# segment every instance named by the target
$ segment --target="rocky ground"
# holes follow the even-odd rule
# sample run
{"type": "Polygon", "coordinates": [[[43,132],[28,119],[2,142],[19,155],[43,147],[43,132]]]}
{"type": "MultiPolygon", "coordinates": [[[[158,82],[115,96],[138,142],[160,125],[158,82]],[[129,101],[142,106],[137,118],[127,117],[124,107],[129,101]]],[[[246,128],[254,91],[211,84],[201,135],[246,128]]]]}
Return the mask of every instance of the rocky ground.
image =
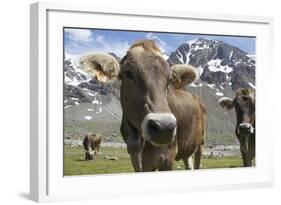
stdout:
{"type": "MultiPolygon", "coordinates": [[[[228,156],[236,156],[240,155],[239,145],[218,145],[213,147],[211,146],[206,146],[204,150],[204,157],[210,158],[214,158],[228,156]]],[[[122,148],[126,149],[126,144],[122,142],[102,142],[101,145],[103,147],[122,148]]],[[[65,145],[72,147],[81,147],[82,150],[82,140],[72,140],[66,139],[64,143],[65,143],[65,145]]]]}

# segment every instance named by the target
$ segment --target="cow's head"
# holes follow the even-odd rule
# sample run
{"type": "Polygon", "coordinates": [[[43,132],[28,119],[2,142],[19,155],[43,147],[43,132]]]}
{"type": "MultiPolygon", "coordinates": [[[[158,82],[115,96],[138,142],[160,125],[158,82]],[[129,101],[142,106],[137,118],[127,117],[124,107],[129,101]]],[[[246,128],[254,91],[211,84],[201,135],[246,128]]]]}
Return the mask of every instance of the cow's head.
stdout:
{"type": "Polygon", "coordinates": [[[99,80],[106,82],[115,77],[121,81],[121,101],[123,112],[131,126],[135,128],[143,137],[154,145],[159,146],[172,143],[176,134],[177,123],[175,117],[171,112],[168,102],[168,97],[170,90],[176,88],[178,89],[196,80],[198,76],[196,69],[189,65],[175,65],[172,67],[165,61],[159,49],[153,41],[149,40],[134,43],[123,58],[120,63],[113,57],[107,54],[94,54],[86,56],[80,60],[85,71],[91,74],[99,80]]]}
{"type": "Polygon", "coordinates": [[[255,133],[255,93],[254,91],[249,89],[242,88],[236,91],[236,95],[234,99],[229,99],[231,98],[224,97],[219,100],[219,105],[226,110],[229,110],[234,107],[236,112],[237,120],[236,130],[236,134],[238,137],[242,148],[244,152],[248,153],[248,143],[249,137],[253,136],[255,133]]]}

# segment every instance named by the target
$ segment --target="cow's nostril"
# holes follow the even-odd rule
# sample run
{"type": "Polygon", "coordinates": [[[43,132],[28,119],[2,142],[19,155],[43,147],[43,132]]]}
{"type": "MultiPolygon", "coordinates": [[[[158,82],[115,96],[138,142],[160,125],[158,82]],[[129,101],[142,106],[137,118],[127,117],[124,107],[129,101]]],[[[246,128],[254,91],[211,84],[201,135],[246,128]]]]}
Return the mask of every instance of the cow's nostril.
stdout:
{"type": "Polygon", "coordinates": [[[150,113],[145,116],[145,117],[142,123],[142,133],[143,137],[154,145],[161,145],[168,144],[172,143],[176,134],[176,119],[174,115],[169,113],[150,113]]]}
{"type": "Polygon", "coordinates": [[[161,129],[160,123],[156,121],[152,120],[149,120],[147,124],[147,127],[150,133],[153,135],[157,134],[161,129]]]}

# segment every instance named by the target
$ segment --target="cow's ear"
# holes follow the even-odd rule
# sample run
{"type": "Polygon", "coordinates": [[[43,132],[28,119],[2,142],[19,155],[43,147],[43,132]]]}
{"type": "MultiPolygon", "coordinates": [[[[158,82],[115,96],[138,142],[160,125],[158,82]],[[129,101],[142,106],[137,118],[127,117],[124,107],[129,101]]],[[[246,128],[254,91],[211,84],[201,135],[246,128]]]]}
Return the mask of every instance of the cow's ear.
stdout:
{"type": "Polygon", "coordinates": [[[110,80],[119,76],[120,70],[120,65],[118,61],[112,56],[106,53],[96,53],[94,54],[90,54],[85,56],[80,59],[80,63],[83,70],[87,73],[93,77],[98,78],[96,79],[103,82],[107,82],[110,80]]]}
{"type": "Polygon", "coordinates": [[[199,74],[196,68],[190,65],[186,64],[176,64],[171,67],[173,74],[173,84],[174,88],[179,89],[198,80],[199,76],[199,74]]]}
{"type": "Polygon", "coordinates": [[[224,110],[230,110],[233,106],[233,101],[232,99],[227,97],[224,97],[222,98],[218,101],[218,103],[224,110]]]}

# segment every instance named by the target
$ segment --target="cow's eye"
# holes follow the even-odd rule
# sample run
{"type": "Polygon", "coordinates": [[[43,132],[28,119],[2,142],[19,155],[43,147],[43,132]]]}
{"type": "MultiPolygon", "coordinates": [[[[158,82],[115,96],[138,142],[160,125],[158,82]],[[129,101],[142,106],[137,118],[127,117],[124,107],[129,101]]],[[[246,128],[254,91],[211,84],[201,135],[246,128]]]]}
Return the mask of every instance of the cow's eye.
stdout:
{"type": "Polygon", "coordinates": [[[124,75],[126,79],[130,80],[134,80],[134,75],[132,71],[128,70],[124,72],[124,75]]]}

